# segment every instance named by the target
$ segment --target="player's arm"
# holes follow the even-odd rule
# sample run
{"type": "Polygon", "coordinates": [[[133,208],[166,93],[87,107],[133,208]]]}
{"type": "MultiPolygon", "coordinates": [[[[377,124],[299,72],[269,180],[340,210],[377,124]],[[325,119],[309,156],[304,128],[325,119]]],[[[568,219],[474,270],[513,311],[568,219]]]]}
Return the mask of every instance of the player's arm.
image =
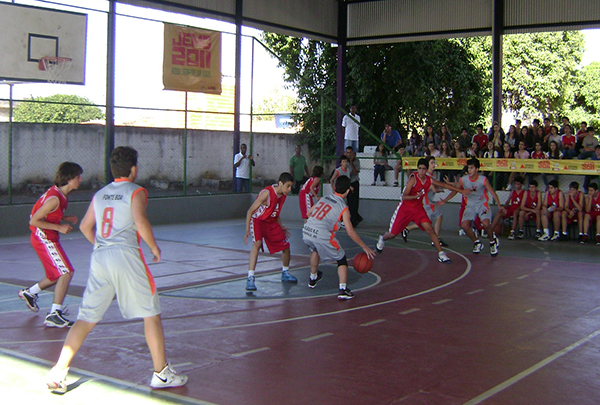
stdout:
{"type": "Polygon", "coordinates": [[[278,216],[277,218],[277,222],[280,226],[282,230],[283,230],[286,237],[287,238],[289,238],[291,235],[289,228],[283,226],[282,222],[281,217],[278,216]]]}
{"type": "Polygon", "coordinates": [[[536,208],[533,209],[533,212],[541,212],[541,211],[543,207],[543,199],[544,201],[543,195],[540,191],[536,192],[538,193],[537,197],[538,203],[536,207],[536,208]]]}
{"type": "Polygon", "coordinates": [[[564,194],[563,193],[559,191],[559,196],[558,207],[555,209],[558,211],[563,211],[565,206],[564,194]]]}
{"type": "Polygon", "coordinates": [[[155,240],[150,222],[147,216],[146,208],[147,200],[147,195],[145,190],[134,193],[132,200],[131,208],[135,225],[140,236],[149,247],[153,256],[153,262],[159,262],[161,258],[161,252],[155,240]]]}
{"type": "Polygon", "coordinates": [[[464,194],[462,195],[467,195],[472,191],[461,188],[458,188],[452,185],[447,183],[443,183],[435,179],[431,178],[432,184],[438,187],[440,187],[448,189],[454,192],[464,194]]]}
{"type": "Polygon", "coordinates": [[[487,190],[493,197],[499,209],[502,210],[504,209],[496,192],[487,179],[488,178],[484,178],[484,184],[487,190]]]}
{"type": "Polygon", "coordinates": [[[92,200],[85,215],[82,220],[80,224],[80,230],[86,238],[90,243],[95,244],[95,223],[96,225],[94,206],[93,208],[94,201],[92,200]]]}
{"type": "Polygon", "coordinates": [[[419,194],[415,195],[410,195],[410,193],[412,189],[416,183],[414,176],[411,176],[408,181],[403,192],[402,199],[403,201],[419,199],[420,198],[424,195],[424,192],[420,192],[419,194]]]}
{"type": "Polygon", "coordinates": [[[573,204],[576,210],[580,211],[580,213],[583,209],[584,205],[584,194],[582,193],[580,193],[579,198],[579,200],[572,198],[573,204]]]}
{"type": "Polygon", "coordinates": [[[250,222],[252,218],[252,214],[262,205],[266,205],[268,200],[269,194],[267,190],[262,190],[259,194],[257,198],[248,210],[246,217],[246,229],[244,239],[244,243],[247,244],[247,238],[250,234],[250,222]]]}
{"type": "Polygon", "coordinates": [[[44,203],[30,218],[29,224],[40,229],[44,229],[57,231],[64,234],[68,234],[72,229],[71,225],[67,224],[55,224],[45,221],[46,216],[55,210],[59,208],[59,202],[57,197],[49,197],[44,203]]]}
{"type": "Polygon", "coordinates": [[[346,207],[342,214],[343,222],[345,226],[346,231],[349,237],[357,244],[362,248],[369,258],[373,259],[375,256],[375,252],[364,243],[358,234],[357,234],[352,225],[349,211],[346,207]]]}
{"type": "Polygon", "coordinates": [[[318,194],[316,190],[317,186],[319,186],[321,179],[319,178],[315,178],[310,188],[310,194],[311,194],[315,197],[319,198],[318,194]]]}
{"type": "Polygon", "coordinates": [[[332,188],[332,191],[335,192],[335,186],[334,188],[335,181],[339,175],[339,173],[337,169],[336,169],[333,174],[330,180],[330,184],[332,188]]]}
{"type": "Polygon", "coordinates": [[[435,203],[436,206],[441,206],[445,204],[458,194],[458,192],[456,191],[451,191],[447,197],[435,203]]]}
{"type": "Polygon", "coordinates": [[[531,212],[532,210],[526,206],[526,202],[528,194],[527,195],[528,191],[526,191],[524,197],[521,202],[520,206],[520,210],[521,210],[525,212],[531,212]]]}

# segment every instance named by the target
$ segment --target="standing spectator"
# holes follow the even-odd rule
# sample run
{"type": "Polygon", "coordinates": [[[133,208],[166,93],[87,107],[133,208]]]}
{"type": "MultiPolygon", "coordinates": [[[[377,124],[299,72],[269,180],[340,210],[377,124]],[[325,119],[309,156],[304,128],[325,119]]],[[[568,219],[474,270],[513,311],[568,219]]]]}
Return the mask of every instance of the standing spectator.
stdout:
{"type": "Polygon", "coordinates": [[[523,141],[525,145],[525,149],[528,150],[532,150],[534,146],[533,140],[533,136],[530,130],[527,126],[523,126],[520,131],[520,135],[516,143],[517,144],[517,148],[518,150],[518,145],[520,141],[523,141]]]}
{"type": "Polygon", "coordinates": [[[234,166],[236,169],[236,192],[250,192],[250,165],[255,166],[254,160],[252,156],[247,154],[247,148],[246,144],[241,144],[240,148],[240,152],[234,156],[234,166]]]}
{"type": "Polygon", "coordinates": [[[477,132],[474,136],[472,140],[472,142],[477,142],[479,151],[480,150],[486,150],[487,148],[487,144],[489,140],[488,136],[483,132],[483,125],[479,124],[477,126],[477,132]]]}
{"type": "Polygon", "coordinates": [[[361,121],[360,117],[356,112],[356,106],[352,105],[350,108],[350,113],[344,116],[342,120],[342,126],[344,129],[344,146],[346,147],[351,146],[355,152],[359,150],[359,130],[361,121]]]}
{"type": "Polygon", "coordinates": [[[402,139],[398,131],[393,129],[389,123],[386,123],[384,130],[381,135],[381,139],[393,152],[397,151],[402,143],[402,139]]]}
{"type": "Polygon", "coordinates": [[[586,136],[582,139],[582,151],[578,157],[578,159],[589,159],[594,155],[595,147],[599,144],[598,140],[594,135],[594,127],[588,127],[586,136]]]}
{"type": "Polygon", "coordinates": [[[461,135],[458,137],[457,142],[460,146],[462,151],[465,151],[471,147],[472,141],[472,137],[469,136],[467,129],[463,127],[461,130],[461,135]]]}
{"type": "Polygon", "coordinates": [[[348,146],[346,149],[346,153],[349,163],[348,168],[350,180],[350,191],[347,198],[349,211],[350,211],[351,220],[353,227],[357,227],[359,223],[363,220],[362,216],[358,213],[359,207],[359,201],[360,197],[359,192],[359,174],[361,169],[360,164],[360,160],[356,159],[356,153],[352,147],[348,146]]]}
{"type": "Polygon", "coordinates": [[[580,125],[580,129],[578,130],[576,134],[577,140],[576,147],[575,149],[577,153],[580,153],[582,146],[582,142],[583,140],[586,136],[588,131],[587,127],[587,123],[583,120],[580,125]]]}
{"type": "Polygon", "coordinates": [[[508,143],[511,150],[516,150],[518,143],[517,144],[518,133],[516,128],[514,125],[510,125],[508,133],[505,138],[505,143],[508,143]]]}
{"type": "Polygon", "coordinates": [[[444,158],[450,158],[452,153],[450,146],[451,143],[449,143],[445,140],[443,140],[440,145],[440,147],[439,151],[440,155],[439,157],[444,158]]]}
{"type": "Polygon", "coordinates": [[[577,154],[575,149],[576,147],[577,139],[572,133],[571,125],[564,125],[564,133],[561,138],[561,141],[563,148],[564,159],[570,159],[574,158],[577,154]]]}
{"type": "Polygon", "coordinates": [[[386,168],[388,164],[387,155],[387,151],[384,146],[384,144],[378,144],[377,149],[374,153],[374,179],[371,185],[375,187],[377,180],[378,175],[385,187],[385,174],[386,168]]]}
{"type": "Polygon", "coordinates": [[[501,148],[505,138],[505,134],[503,130],[497,121],[494,121],[494,122],[488,133],[488,136],[489,142],[492,142],[496,148],[501,148]]]}
{"type": "Polygon", "coordinates": [[[439,148],[442,142],[445,141],[450,145],[452,142],[452,135],[448,130],[446,125],[442,125],[441,127],[441,131],[440,135],[435,134],[436,145],[439,148]]]}
{"type": "Polygon", "coordinates": [[[426,152],[425,153],[426,156],[440,157],[440,153],[439,151],[434,143],[428,143],[426,152]]]}
{"type": "Polygon", "coordinates": [[[543,125],[544,132],[544,136],[546,136],[550,134],[551,130],[551,121],[549,118],[545,118],[543,122],[544,122],[544,127],[543,125]]]}
{"type": "Polygon", "coordinates": [[[298,194],[300,189],[306,180],[309,176],[309,173],[305,157],[301,154],[302,150],[300,145],[295,146],[295,153],[290,160],[290,172],[294,178],[294,185],[292,189],[292,194],[298,194]]]}

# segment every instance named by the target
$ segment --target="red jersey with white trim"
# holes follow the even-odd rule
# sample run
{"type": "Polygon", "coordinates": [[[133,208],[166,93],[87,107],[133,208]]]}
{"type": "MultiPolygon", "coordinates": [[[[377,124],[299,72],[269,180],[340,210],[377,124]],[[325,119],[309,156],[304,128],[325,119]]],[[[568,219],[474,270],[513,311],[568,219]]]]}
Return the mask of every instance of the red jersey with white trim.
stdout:
{"type": "Polygon", "coordinates": [[[523,189],[519,191],[515,190],[512,191],[507,202],[509,207],[512,207],[519,208],[524,197],[525,190],[523,189]]]}
{"type": "Polygon", "coordinates": [[[563,191],[559,190],[555,193],[554,197],[548,190],[546,198],[547,206],[549,207],[553,206],[558,207],[559,205],[559,199],[560,195],[563,191]]]}
{"type": "Polygon", "coordinates": [[[600,213],[600,193],[594,198],[592,198],[591,203],[591,211],[589,212],[593,212],[600,213]]]}
{"type": "MultiPolygon", "coordinates": [[[[300,191],[308,194],[309,193],[314,182],[317,177],[310,177],[304,184],[301,189],[300,191]]],[[[320,189],[320,182],[315,188],[315,192],[317,195],[320,189]]]]}
{"type": "Polygon", "coordinates": [[[537,208],[539,191],[536,191],[532,197],[531,193],[527,190],[525,197],[525,207],[527,208],[531,208],[535,209],[537,208]]]}
{"type": "Polygon", "coordinates": [[[266,190],[269,194],[267,201],[267,205],[260,205],[258,209],[252,214],[252,218],[267,222],[276,221],[279,216],[282,207],[286,199],[286,195],[277,196],[275,189],[274,190],[275,185],[264,188],[261,192],[266,190]]]}
{"type": "MultiPolygon", "coordinates": [[[[61,221],[68,204],[68,199],[56,185],[54,185],[45,192],[35,203],[31,213],[30,218],[51,198],[57,198],[59,202],[58,207],[47,215],[44,219],[46,222],[59,225],[61,221]]],[[[55,230],[45,229],[39,229],[39,231],[43,232],[48,240],[55,242],[59,240],[59,232],[55,230]]],[[[30,229],[34,234],[38,229],[38,228],[30,225],[30,229]]]]}
{"type": "Polygon", "coordinates": [[[427,193],[431,187],[431,177],[428,175],[425,176],[425,180],[421,180],[416,173],[412,173],[409,178],[414,176],[415,183],[409,193],[410,196],[415,196],[422,192],[422,196],[420,198],[416,199],[407,200],[402,202],[404,204],[418,204],[422,205],[423,203],[422,199],[427,193]]]}
{"type": "Polygon", "coordinates": [[[570,211],[571,210],[575,209],[574,201],[575,201],[579,202],[582,192],[578,190],[574,198],[571,198],[571,196],[568,196],[567,199],[567,207],[570,211]]]}

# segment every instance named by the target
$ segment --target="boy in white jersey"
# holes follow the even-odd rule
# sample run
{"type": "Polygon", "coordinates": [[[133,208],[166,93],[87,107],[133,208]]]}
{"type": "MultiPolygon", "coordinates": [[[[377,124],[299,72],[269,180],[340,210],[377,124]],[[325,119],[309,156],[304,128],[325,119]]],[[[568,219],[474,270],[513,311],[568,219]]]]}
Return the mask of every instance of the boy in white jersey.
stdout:
{"type": "Polygon", "coordinates": [[[143,318],[146,339],[153,361],[154,371],[150,386],[154,388],[176,387],[186,384],[188,377],[174,372],[166,361],[164,334],[160,314],[160,305],[154,280],[143,258],[138,237],[142,238],[150,248],[154,262],[160,262],[161,252],[155,241],[151,225],[146,215],[147,193],[145,189],[133,183],[138,175],[137,151],[129,147],[118,147],[113,150],[110,159],[111,171],[116,180],[96,193],[81,223],[80,228],[85,237],[94,245],[88,282],[85,290],[77,319],[66,339],[58,361],[47,376],[48,389],[63,393],[67,391],[66,377],[72,360],[87,336],[101,319],[116,294],[119,307],[124,318],[143,318]]]}
{"type": "Polygon", "coordinates": [[[359,245],[370,258],[374,258],[374,251],[365,245],[358,234],[354,230],[350,218],[349,210],[344,200],[350,191],[350,181],[348,177],[342,176],[337,179],[334,194],[325,196],[314,206],[308,212],[308,220],[303,229],[303,240],[308,246],[311,251],[311,272],[308,286],[313,289],[324,274],[317,269],[320,259],[324,261],[336,260],[338,265],[339,289],[338,299],[352,299],[354,295],[347,286],[347,278],[348,266],[345,252],[334,235],[340,227],[340,221],[344,222],[346,230],[351,239],[359,245]]]}

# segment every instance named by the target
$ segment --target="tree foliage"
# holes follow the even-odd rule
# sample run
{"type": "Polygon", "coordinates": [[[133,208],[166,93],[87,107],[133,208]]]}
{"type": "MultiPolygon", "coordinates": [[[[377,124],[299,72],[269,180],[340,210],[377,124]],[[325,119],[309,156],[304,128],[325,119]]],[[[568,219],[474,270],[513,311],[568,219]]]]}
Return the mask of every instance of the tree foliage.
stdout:
{"type": "Polygon", "coordinates": [[[57,94],[46,97],[36,97],[19,103],[14,110],[14,122],[55,123],[82,123],[105,118],[104,113],[87,98],[74,95],[57,94]]]}
{"type": "Polygon", "coordinates": [[[577,96],[577,102],[587,111],[592,114],[596,115],[600,114],[600,62],[592,62],[592,63],[584,67],[581,72],[577,96]]]}

